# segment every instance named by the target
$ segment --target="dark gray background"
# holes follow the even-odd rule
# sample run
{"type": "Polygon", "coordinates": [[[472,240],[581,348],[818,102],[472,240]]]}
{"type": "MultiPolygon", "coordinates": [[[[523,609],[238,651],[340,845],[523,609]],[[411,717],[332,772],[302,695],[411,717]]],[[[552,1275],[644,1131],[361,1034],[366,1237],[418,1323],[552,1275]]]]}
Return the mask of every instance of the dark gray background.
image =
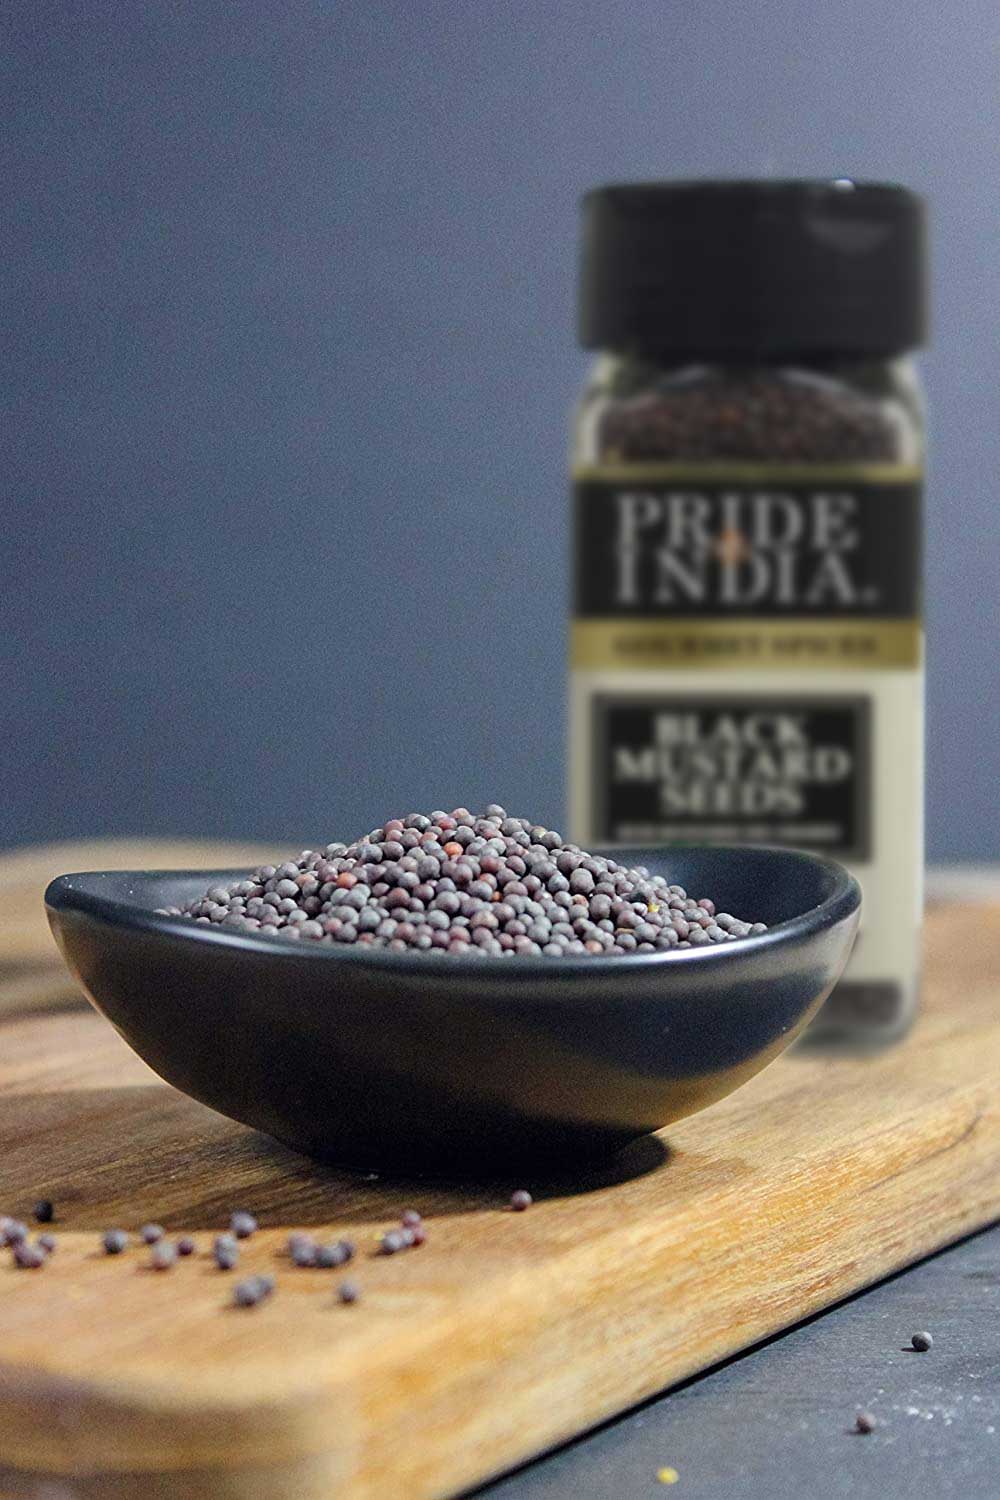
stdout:
{"type": "Polygon", "coordinates": [[[1000,848],[995,660],[998,422],[997,104],[1000,20],[994,0],[759,0],[521,0],[121,3],[9,0],[4,9],[5,412],[0,843],[124,831],[323,838],[356,834],[390,811],[499,799],[546,822],[563,815],[566,416],[584,365],[574,345],[572,299],[578,194],[605,178],[686,174],[848,174],[900,178],[931,196],[936,254],[936,349],[925,361],[935,449],[930,504],[930,850],[935,857],[991,858],[1000,848]]]}

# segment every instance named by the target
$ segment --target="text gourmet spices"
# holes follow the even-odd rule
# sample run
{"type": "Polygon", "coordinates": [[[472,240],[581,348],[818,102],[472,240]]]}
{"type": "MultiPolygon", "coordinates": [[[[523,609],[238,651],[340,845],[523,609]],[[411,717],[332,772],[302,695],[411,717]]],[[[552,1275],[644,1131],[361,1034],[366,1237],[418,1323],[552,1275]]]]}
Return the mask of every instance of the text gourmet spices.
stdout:
{"type": "Polygon", "coordinates": [[[922,890],[923,686],[921,603],[922,405],[908,353],[924,342],[924,220],[922,200],[899,186],[838,181],[660,182],[600,188],[584,198],[580,320],[581,343],[599,352],[578,411],[573,450],[575,558],[571,656],[570,808],[572,838],[597,845],[716,841],[791,844],[832,856],[852,868],[865,891],[861,936],[846,975],[814,1025],[814,1034],[878,1041],[903,1031],[915,1008],[922,890]]]}

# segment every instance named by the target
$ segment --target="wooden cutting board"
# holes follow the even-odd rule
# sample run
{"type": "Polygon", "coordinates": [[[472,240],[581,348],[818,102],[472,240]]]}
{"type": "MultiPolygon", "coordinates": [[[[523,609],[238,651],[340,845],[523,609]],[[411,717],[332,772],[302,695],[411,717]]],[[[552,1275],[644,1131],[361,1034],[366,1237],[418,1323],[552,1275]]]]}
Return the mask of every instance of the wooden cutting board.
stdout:
{"type": "Polygon", "coordinates": [[[0,1210],[25,1216],[40,1195],[57,1202],[59,1250],[42,1271],[19,1271],[0,1259],[0,1496],[24,1500],[39,1493],[106,1500],[375,1500],[448,1496],[590,1426],[1000,1216],[1000,905],[936,907],[928,916],[925,1011],[911,1038],[891,1051],[866,1058],[793,1053],[711,1110],[635,1147],[605,1173],[528,1184],[539,1201],[524,1215],[504,1209],[511,1184],[464,1186],[358,1178],[316,1165],[184,1098],[156,1079],[101,1018],[70,994],[33,1003],[29,987],[9,993],[0,1013],[0,1210]],[[244,1270],[275,1270],[279,1287],[270,1303],[249,1311],[230,1306],[233,1281],[202,1253],[165,1274],[149,1270],[145,1250],[110,1259],[97,1249],[100,1230],[155,1219],[208,1245],[234,1206],[254,1209],[265,1227],[244,1250],[244,1270]],[[342,1273],[297,1270],[277,1254],[293,1226],[356,1239],[359,1303],[345,1308],[333,1296],[342,1273]],[[428,1218],[428,1244],[392,1258],[374,1254],[375,1236],[412,1204],[428,1218]]]}

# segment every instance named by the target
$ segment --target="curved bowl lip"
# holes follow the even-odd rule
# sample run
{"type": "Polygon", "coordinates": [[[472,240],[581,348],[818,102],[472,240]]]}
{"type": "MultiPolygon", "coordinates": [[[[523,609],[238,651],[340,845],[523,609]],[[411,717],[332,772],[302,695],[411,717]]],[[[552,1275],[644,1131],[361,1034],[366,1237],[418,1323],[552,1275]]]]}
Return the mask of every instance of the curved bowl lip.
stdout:
{"type": "Polygon", "coordinates": [[[217,878],[246,876],[243,870],[92,871],[67,874],[52,880],[45,893],[45,906],[53,913],[68,911],[84,914],[110,926],[203,946],[206,953],[224,951],[280,962],[303,959],[319,963],[355,964],[399,974],[449,976],[473,974],[509,983],[514,989],[524,979],[555,981],[566,976],[621,977],[640,969],[675,969],[695,965],[722,964],[753,953],[765,954],[788,948],[845,920],[861,908],[861,891],[858,881],[836,861],[795,849],[766,845],[671,845],[628,852],[662,856],[666,850],[679,857],[696,853],[767,853],[787,862],[825,870],[834,879],[830,893],[820,904],[770,927],[767,932],[723,944],[663,952],[560,958],[525,955],[514,959],[429,952],[397,952],[363,946],[326,946],[284,943],[214,926],[198,925],[186,918],[158,915],[153,909],[95,894],[75,883],[109,877],[117,882],[204,876],[207,885],[217,878]]]}

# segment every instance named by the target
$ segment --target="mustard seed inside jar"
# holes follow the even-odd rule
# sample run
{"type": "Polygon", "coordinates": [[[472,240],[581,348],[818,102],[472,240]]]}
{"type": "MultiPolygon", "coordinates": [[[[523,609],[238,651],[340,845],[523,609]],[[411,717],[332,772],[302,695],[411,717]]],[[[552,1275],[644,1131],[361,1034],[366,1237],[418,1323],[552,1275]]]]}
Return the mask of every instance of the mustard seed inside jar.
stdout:
{"type": "Polygon", "coordinates": [[[924,215],[920,198],[896,185],[837,180],[649,183],[598,188],[584,199],[580,340],[597,355],[578,410],[573,445],[575,559],[571,640],[570,836],[586,846],[708,841],[792,844],[841,859],[857,874],[865,893],[861,935],[846,975],[814,1024],[813,1035],[876,1042],[903,1032],[915,1007],[921,912],[923,763],[923,650],[921,616],[921,482],[924,446],[921,396],[908,355],[925,340],[924,215]]]}

